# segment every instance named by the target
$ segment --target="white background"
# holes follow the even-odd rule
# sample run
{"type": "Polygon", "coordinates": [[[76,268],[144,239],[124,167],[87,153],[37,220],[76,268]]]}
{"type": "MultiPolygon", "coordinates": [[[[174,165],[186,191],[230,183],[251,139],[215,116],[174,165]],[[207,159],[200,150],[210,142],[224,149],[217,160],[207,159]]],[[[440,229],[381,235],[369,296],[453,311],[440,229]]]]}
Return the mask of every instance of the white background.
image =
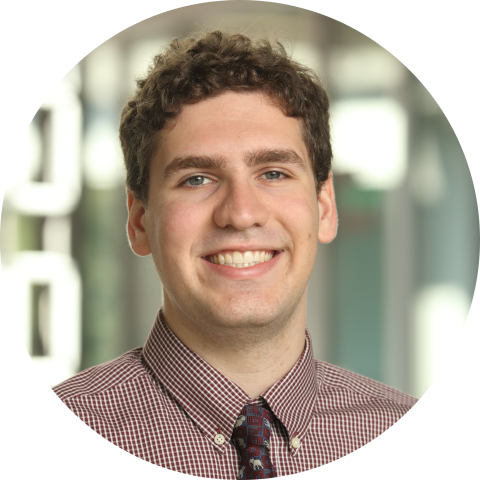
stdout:
{"type": "MultiPolygon", "coordinates": [[[[402,61],[423,83],[441,107],[457,135],[469,164],[477,192],[480,188],[480,149],[478,140],[480,101],[478,86],[480,82],[478,55],[480,40],[475,2],[465,0],[453,2],[422,0],[327,0],[315,2],[290,0],[289,4],[310,9],[345,23],[373,39],[402,61]]],[[[2,20],[1,40],[0,111],[1,170],[0,181],[14,168],[18,142],[37,110],[59,80],[79,61],[102,42],[131,25],[166,10],[172,2],[144,0],[133,2],[102,0],[85,0],[78,2],[28,0],[20,2],[4,2],[0,8],[2,20]]],[[[389,479],[396,478],[479,478],[480,426],[478,387],[480,376],[480,300],[476,294],[461,340],[448,368],[414,408],[398,423],[380,437],[358,451],[322,468],[301,474],[302,478],[336,479],[341,478],[389,479]]],[[[76,418],[39,378],[24,348],[11,337],[10,328],[15,319],[1,317],[0,327],[0,366],[1,384],[0,407],[0,475],[4,478],[95,479],[169,476],[173,478],[180,475],[139,460],[109,443],[76,418]]],[[[192,2],[179,1],[174,6],[186,6],[192,2]]]]}

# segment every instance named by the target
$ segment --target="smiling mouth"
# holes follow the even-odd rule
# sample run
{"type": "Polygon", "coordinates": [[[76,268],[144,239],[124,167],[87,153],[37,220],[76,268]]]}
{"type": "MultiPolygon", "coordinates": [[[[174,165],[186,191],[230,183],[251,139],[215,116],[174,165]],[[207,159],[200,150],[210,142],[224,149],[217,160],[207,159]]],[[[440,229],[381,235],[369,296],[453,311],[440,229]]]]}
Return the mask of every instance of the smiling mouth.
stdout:
{"type": "Polygon", "coordinates": [[[245,268],[254,266],[260,263],[264,263],[269,261],[274,257],[277,252],[273,251],[246,251],[244,252],[236,251],[224,252],[204,257],[211,263],[236,268],[245,268]]]}

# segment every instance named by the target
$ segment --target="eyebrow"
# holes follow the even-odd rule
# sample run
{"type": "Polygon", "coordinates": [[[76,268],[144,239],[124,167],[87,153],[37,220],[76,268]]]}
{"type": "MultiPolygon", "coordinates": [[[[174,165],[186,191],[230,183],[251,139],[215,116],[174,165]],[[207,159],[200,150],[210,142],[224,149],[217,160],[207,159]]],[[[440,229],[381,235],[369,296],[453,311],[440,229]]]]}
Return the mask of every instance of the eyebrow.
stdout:
{"type": "Polygon", "coordinates": [[[247,166],[252,167],[269,163],[292,164],[296,165],[306,172],[308,171],[305,161],[293,150],[289,149],[269,149],[265,150],[257,150],[247,155],[246,162],[247,166]]]}
{"type": "Polygon", "coordinates": [[[190,155],[188,156],[175,157],[169,165],[165,169],[164,174],[164,178],[167,179],[171,177],[180,171],[190,169],[200,170],[215,169],[221,169],[226,163],[226,159],[219,156],[218,157],[190,155]]]}
{"type": "MultiPolygon", "coordinates": [[[[189,169],[200,170],[210,170],[223,168],[228,162],[226,158],[221,156],[207,156],[190,155],[186,156],[175,157],[170,164],[166,167],[163,175],[165,180],[169,179],[178,172],[189,169]]],[[[294,164],[298,166],[306,172],[308,171],[305,162],[294,150],[288,149],[268,149],[264,150],[257,150],[246,154],[245,163],[249,167],[253,167],[269,163],[294,164]]]]}

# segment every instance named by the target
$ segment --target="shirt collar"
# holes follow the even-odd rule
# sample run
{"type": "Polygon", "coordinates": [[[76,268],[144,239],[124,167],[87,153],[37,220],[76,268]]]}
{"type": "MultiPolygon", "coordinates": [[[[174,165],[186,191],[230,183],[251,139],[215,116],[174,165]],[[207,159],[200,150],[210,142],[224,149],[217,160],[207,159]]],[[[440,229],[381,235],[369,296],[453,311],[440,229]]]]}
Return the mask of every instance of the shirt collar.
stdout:
{"type": "MultiPolygon", "coordinates": [[[[231,437],[235,422],[242,408],[250,399],[248,394],[183,344],[169,328],[160,309],[143,349],[143,358],[159,381],[197,425],[203,433],[221,453],[226,444],[218,445],[214,444],[214,437],[219,433],[223,434],[228,442],[231,437]]],[[[295,437],[302,441],[307,432],[317,399],[318,387],[310,335],[306,330],[306,341],[304,351],[292,369],[262,395],[272,411],[287,429],[290,440],[295,437]]]]}

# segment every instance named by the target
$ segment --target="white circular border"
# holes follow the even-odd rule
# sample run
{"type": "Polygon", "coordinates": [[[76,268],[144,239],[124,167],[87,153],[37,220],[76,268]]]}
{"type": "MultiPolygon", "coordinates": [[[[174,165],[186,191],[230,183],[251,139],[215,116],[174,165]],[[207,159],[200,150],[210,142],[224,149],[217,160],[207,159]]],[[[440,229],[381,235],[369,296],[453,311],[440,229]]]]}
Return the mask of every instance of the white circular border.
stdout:
{"type": "MultiPolygon", "coordinates": [[[[427,0],[386,1],[382,0],[350,0],[292,1],[287,4],[312,10],[340,21],[372,38],[405,64],[422,82],[439,104],[457,135],[468,162],[477,193],[480,188],[478,128],[480,70],[477,49],[480,41],[475,2],[463,0],[452,3],[427,0]]],[[[1,56],[1,157],[0,194],[3,201],[2,179],[15,164],[16,146],[22,137],[17,133],[26,128],[38,108],[61,78],[87,54],[110,37],[136,23],[170,9],[171,1],[147,0],[133,3],[109,0],[84,0],[80,2],[26,0],[22,2],[4,2],[2,7],[1,56]]],[[[478,471],[480,416],[478,412],[477,384],[480,377],[480,306],[477,292],[467,322],[450,366],[418,403],[402,420],[378,438],[361,449],[324,467],[300,474],[305,479],[320,476],[325,480],[343,478],[369,479],[402,478],[472,478],[478,471]]],[[[0,461],[7,478],[50,478],[128,479],[135,475],[145,478],[177,477],[181,475],[140,460],[109,443],[76,418],[39,378],[23,346],[13,341],[10,324],[16,319],[0,318],[1,413],[0,461]]],[[[177,1],[175,8],[203,2],[177,1]]]]}

